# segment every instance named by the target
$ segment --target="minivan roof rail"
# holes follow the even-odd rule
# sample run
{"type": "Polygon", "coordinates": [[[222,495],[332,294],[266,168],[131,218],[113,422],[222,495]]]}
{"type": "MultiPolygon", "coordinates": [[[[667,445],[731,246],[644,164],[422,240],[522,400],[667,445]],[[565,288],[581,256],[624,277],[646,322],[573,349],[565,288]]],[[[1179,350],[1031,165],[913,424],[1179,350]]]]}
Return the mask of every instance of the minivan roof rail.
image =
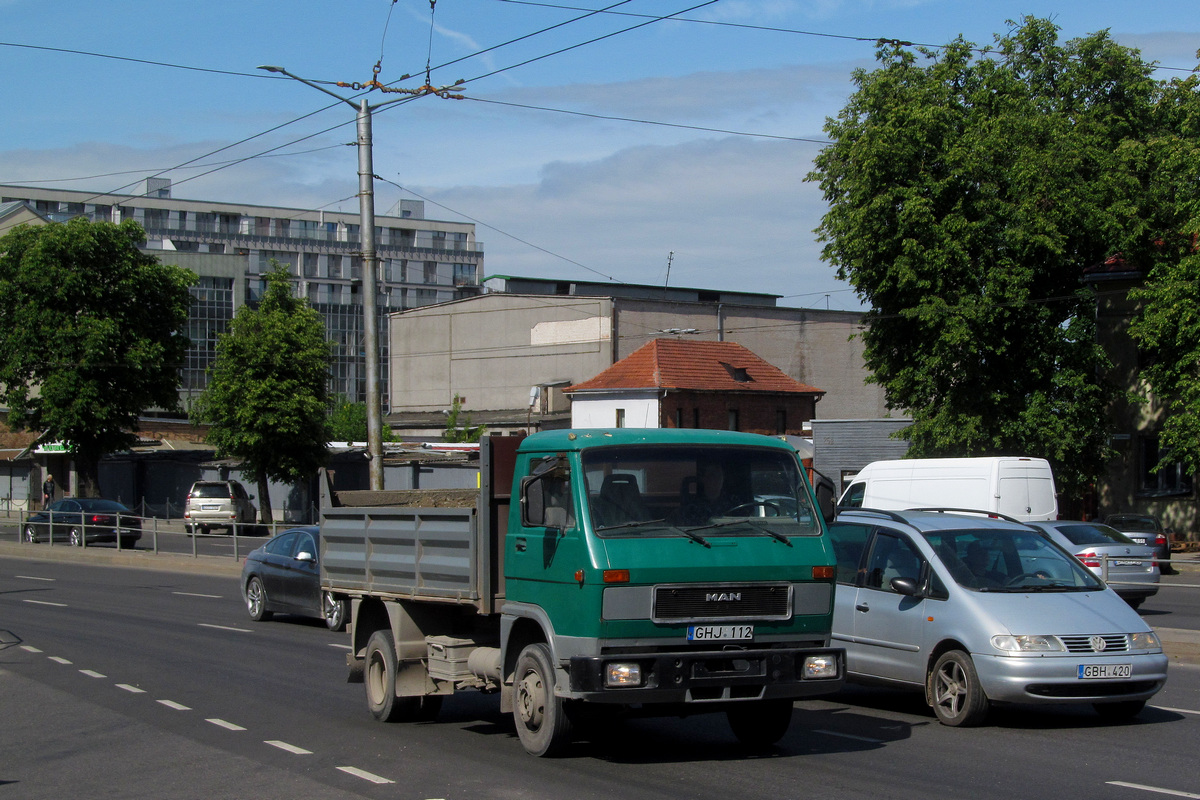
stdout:
{"type": "Polygon", "coordinates": [[[1018,519],[1000,512],[975,509],[968,509],[944,507],[921,507],[921,508],[908,509],[912,511],[918,511],[940,513],[955,513],[981,515],[990,518],[1000,519],[1024,525],[1024,521],[1018,519]]]}

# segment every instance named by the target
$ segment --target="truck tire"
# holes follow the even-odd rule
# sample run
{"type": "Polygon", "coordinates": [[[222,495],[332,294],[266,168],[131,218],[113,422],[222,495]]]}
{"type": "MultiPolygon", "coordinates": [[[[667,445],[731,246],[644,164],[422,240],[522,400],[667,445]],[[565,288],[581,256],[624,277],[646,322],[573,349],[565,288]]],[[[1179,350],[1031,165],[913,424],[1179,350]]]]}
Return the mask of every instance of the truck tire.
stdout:
{"type": "Polygon", "coordinates": [[[363,680],[365,687],[368,710],[375,719],[382,722],[400,722],[433,721],[440,711],[443,699],[441,695],[433,695],[410,697],[398,697],[396,693],[397,659],[390,630],[376,630],[369,638],[366,651],[363,680]]]}
{"type": "Polygon", "coordinates": [[[742,703],[728,708],[726,714],[728,723],[736,738],[744,745],[755,748],[767,747],[776,743],[786,734],[791,722],[794,704],[791,699],[776,699],[742,703]]]}
{"type": "Polygon", "coordinates": [[[929,693],[936,716],[942,724],[958,727],[973,727],[983,722],[989,710],[990,703],[979,681],[970,656],[961,650],[949,650],[939,657],[928,675],[929,693]]]}
{"type": "Polygon", "coordinates": [[[551,757],[561,754],[571,740],[571,723],[562,700],[554,694],[555,674],[548,647],[541,642],[525,646],[518,657],[513,682],[513,716],[518,735],[525,750],[532,755],[551,757]]]}

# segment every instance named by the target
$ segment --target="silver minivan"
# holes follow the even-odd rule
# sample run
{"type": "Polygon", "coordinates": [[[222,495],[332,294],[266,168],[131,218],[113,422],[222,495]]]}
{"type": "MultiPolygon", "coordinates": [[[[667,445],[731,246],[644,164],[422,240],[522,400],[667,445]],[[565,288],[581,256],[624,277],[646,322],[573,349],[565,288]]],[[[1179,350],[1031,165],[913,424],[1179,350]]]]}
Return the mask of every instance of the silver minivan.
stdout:
{"type": "Polygon", "coordinates": [[[1126,602],[1046,535],[1017,521],[981,514],[928,511],[885,511],[860,509],[842,511],[829,529],[838,560],[833,639],[846,650],[848,680],[906,686],[922,691],[941,723],[953,726],[980,725],[993,703],[1044,704],[1091,704],[1100,715],[1118,720],[1135,716],[1167,681],[1167,659],[1154,632],[1126,602]]]}

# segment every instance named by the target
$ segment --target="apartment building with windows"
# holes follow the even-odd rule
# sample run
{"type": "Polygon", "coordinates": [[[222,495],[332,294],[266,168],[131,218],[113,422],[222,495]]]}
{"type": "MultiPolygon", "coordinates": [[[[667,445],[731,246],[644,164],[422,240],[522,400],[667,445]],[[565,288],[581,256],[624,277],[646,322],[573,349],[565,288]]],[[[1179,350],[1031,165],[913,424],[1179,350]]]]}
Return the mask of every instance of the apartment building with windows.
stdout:
{"type": "MultiPolygon", "coordinates": [[[[298,295],[306,297],[325,320],[328,339],[335,345],[330,390],[360,403],[366,397],[362,301],[362,263],[359,213],[353,213],[179,199],[172,197],[170,180],[152,177],[139,194],[123,195],[0,184],[0,208],[21,202],[42,219],[60,222],[78,216],[117,223],[130,218],[146,229],[146,247],[164,263],[183,266],[199,274],[187,333],[192,344],[181,372],[181,401],[185,404],[206,387],[206,371],[215,356],[216,340],[242,305],[255,302],[265,287],[264,276],[276,261],[291,272],[298,295]]],[[[423,201],[402,200],[385,214],[376,214],[375,244],[378,259],[380,378],[384,410],[388,409],[388,313],[479,295],[483,264],[483,245],[476,240],[474,224],[425,219],[423,201]]]]}

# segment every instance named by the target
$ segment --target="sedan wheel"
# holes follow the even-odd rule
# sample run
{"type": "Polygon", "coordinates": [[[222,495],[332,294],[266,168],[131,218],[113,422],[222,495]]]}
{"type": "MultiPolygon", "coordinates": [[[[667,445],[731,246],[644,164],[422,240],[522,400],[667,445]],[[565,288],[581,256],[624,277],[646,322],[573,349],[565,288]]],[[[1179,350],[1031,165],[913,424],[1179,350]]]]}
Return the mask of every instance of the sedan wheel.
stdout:
{"type": "Polygon", "coordinates": [[[272,616],[272,612],[266,610],[266,593],[260,578],[256,576],[251,578],[247,584],[245,594],[248,612],[253,622],[269,620],[272,616]]]}
{"type": "Polygon", "coordinates": [[[32,544],[36,544],[40,541],[36,530],[33,525],[26,525],[24,533],[25,542],[32,544]]]}
{"type": "Polygon", "coordinates": [[[322,592],[322,607],[323,617],[328,629],[332,631],[340,631],[344,629],[346,621],[348,601],[343,598],[337,597],[329,592],[322,592]]]}
{"type": "Polygon", "coordinates": [[[71,546],[80,547],[84,545],[84,539],[82,534],[78,528],[72,528],[69,533],[69,542],[71,546]]]}

